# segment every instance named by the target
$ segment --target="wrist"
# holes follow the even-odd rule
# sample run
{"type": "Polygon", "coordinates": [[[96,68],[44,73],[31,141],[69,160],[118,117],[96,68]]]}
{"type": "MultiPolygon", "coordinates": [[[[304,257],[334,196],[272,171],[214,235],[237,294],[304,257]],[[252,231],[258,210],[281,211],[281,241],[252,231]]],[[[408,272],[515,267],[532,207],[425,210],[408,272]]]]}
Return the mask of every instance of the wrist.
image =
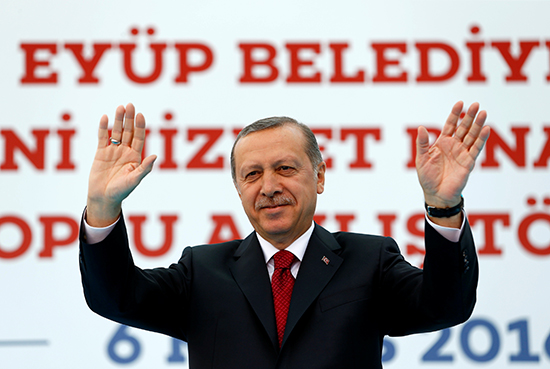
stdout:
{"type": "Polygon", "coordinates": [[[430,194],[425,191],[423,192],[425,203],[429,206],[440,208],[447,208],[452,207],[460,203],[463,194],[459,193],[458,194],[448,198],[430,194]]]}
{"type": "Polygon", "coordinates": [[[86,212],[86,220],[88,224],[93,227],[105,227],[112,224],[119,218],[121,211],[121,204],[107,204],[89,199],[88,199],[87,203],[86,212]]]}
{"type": "Polygon", "coordinates": [[[464,212],[459,213],[459,214],[449,218],[432,218],[426,214],[426,221],[435,229],[442,235],[449,240],[456,243],[459,239],[461,233],[455,233],[456,231],[461,230],[464,225],[465,219],[464,212]]]}
{"type": "Polygon", "coordinates": [[[464,221],[464,214],[461,210],[461,212],[457,214],[450,217],[444,218],[438,218],[427,215],[427,217],[430,221],[439,226],[458,229],[461,228],[462,225],[464,221]]]}
{"type": "Polygon", "coordinates": [[[426,201],[425,206],[426,211],[431,218],[449,218],[461,213],[464,207],[464,199],[461,195],[459,202],[454,205],[450,206],[445,206],[443,207],[431,205],[426,201]]]}

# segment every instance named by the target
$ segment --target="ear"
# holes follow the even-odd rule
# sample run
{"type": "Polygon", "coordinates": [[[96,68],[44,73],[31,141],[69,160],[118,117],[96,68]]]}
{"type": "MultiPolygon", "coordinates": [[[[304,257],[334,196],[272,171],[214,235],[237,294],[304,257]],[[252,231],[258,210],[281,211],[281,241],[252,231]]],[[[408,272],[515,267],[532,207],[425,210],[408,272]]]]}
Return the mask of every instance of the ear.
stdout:
{"type": "Polygon", "coordinates": [[[323,161],[318,165],[317,170],[317,194],[322,194],[324,191],[325,177],[326,167],[326,163],[323,161]]]}

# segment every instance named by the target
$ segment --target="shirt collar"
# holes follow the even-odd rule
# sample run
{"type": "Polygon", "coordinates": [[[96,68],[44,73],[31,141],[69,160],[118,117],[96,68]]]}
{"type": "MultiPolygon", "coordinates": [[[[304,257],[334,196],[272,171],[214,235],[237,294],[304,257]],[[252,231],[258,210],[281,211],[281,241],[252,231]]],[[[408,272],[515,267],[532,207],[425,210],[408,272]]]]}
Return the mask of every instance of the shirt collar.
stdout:
{"type": "MultiPolygon", "coordinates": [[[[305,253],[308,244],[314,229],[314,221],[307,231],[303,234],[284,250],[292,252],[297,259],[301,262],[305,253]]],[[[274,254],[280,250],[275,247],[262,237],[256,232],[257,237],[263,252],[266,263],[272,258],[274,254]]]]}

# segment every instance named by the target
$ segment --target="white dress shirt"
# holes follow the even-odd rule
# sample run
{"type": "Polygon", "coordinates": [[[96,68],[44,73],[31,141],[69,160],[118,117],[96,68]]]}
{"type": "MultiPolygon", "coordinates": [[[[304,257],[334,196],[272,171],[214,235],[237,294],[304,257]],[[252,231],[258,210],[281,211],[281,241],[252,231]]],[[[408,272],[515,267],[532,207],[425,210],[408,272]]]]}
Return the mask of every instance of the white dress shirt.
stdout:
{"type": "MultiPolygon", "coordinates": [[[[296,278],[308,244],[314,229],[314,224],[312,221],[312,224],[307,231],[303,234],[284,250],[291,252],[296,258],[291,265],[290,270],[294,278],[296,278]]],[[[271,279],[275,269],[275,265],[273,255],[280,250],[275,247],[257,233],[256,234],[259,242],[262,249],[270,278],[271,279]]]]}
{"type": "MultiPolygon", "coordinates": [[[[307,231],[285,249],[292,252],[296,258],[292,264],[290,270],[295,279],[296,278],[308,244],[314,229],[314,221],[307,231]]],[[[106,227],[99,228],[88,225],[84,217],[84,231],[88,245],[100,242],[104,240],[115,226],[120,218],[110,225],[106,227]]],[[[279,250],[258,234],[256,232],[265,260],[270,279],[271,279],[275,269],[273,255],[279,250]]],[[[440,226],[432,222],[426,214],[426,219],[431,226],[446,239],[452,242],[458,242],[462,233],[466,218],[463,213],[463,221],[460,229],[440,226]]]]}

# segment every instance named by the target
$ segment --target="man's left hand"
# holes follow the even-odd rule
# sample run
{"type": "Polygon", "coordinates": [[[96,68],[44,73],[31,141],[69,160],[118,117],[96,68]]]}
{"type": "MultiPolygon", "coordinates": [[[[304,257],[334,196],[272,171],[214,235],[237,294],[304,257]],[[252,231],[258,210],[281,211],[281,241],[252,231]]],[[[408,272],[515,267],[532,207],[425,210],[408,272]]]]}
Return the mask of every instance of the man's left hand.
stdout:
{"type": "Polygon", "coordinates": [[[424,192],[425,200],[428,205],[440,208],[448,208],[459,204],[462,192],[467,182],[469,175],[474,168],[475,162],[490,134],[490,128],[484,125],[488,114],[484,110],[478,113],[479,103],[473,103],[457,128],[457,124],[464,104],[460,100],[453,107],[440,135],[430,147],[428,131],[422,126],[418,127],[416,166],[418,177],[424,192]]]}

